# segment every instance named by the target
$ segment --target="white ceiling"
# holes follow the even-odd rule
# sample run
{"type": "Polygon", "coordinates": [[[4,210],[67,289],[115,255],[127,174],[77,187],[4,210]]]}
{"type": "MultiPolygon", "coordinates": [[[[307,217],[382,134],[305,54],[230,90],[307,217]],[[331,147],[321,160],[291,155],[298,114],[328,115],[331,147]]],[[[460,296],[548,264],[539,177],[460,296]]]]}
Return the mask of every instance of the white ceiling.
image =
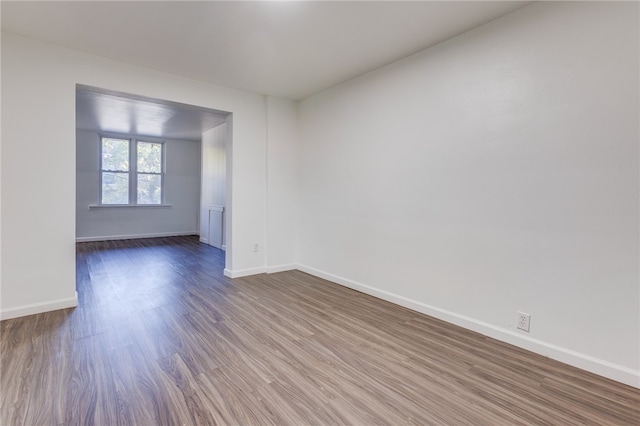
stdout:
{"type": "Polygon", "coordinates": [[[76,91],[76,128],[118,133],[159,137],[182,140],[200,140],[203,132],[226,122],[226,113],[178,103],[107,91],[100,89],[79,85],[76,91]]]}
{"type": "Polygon", "coordinates": [[[450,1],[324,2],[304,1],[256,2],[116,1],[22,2],[2,1],[2,30],[97,55],[203,81],[253,92],[298,100],[438,43],[530,3],[515,1],[450,1]]]}

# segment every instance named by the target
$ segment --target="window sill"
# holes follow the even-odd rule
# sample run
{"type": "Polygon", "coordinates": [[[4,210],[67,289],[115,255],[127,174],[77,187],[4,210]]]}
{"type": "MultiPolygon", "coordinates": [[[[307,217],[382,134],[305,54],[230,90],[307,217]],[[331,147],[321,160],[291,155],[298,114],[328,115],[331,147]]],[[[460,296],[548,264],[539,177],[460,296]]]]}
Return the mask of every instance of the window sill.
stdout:
{"type": "Polygon", "coordinates": [[[160,208],[169,208],[173,206],[170,204],[115,204],[111,205],[97,204],[92,205],[87,206],[90,210],[95,209],[130,208],[149,208],[153,209],[160,208]]]}

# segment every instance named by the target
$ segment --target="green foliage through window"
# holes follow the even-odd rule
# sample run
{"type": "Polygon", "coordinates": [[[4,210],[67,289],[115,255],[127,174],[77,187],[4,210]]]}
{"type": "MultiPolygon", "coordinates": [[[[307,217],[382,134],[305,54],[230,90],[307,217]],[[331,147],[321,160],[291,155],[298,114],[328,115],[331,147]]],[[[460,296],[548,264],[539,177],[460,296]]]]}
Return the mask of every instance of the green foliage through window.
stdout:
{"type": "Polygon", "coordinates": [[[102,138],[102,170],[117,171],[129,171],[129,140],[106,138],[102,138]]]}
{"type": "Polygon", "coordinates": [[[102,195],[101,204],[129,204],[129,173],[102,172],[102,195]]]}
{"type": "Polygon", "coordinates": [[[162,144],[158,143],[141,142],[137,142],[137,173],[161,173],[162,169],[162,144]]]}
{"type": "Polygon", "coordinates": [[[161,175],[157,174],[138,174],[137,195],[138,204],[161,204],[161,175]]]}

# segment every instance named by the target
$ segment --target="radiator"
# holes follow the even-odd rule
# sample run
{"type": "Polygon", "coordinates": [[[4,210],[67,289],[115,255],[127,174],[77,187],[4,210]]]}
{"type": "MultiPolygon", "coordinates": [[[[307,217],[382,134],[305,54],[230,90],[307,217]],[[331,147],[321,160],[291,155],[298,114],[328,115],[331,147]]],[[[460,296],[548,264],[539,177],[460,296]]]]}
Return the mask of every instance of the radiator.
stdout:
{"type": "Polygon", "coordinates": [[[209,245],[219,248],[222,248],[223,243],[224,207],[220,206],[211,206],[209,209],[209,235],[208,237],[209,245]]]}

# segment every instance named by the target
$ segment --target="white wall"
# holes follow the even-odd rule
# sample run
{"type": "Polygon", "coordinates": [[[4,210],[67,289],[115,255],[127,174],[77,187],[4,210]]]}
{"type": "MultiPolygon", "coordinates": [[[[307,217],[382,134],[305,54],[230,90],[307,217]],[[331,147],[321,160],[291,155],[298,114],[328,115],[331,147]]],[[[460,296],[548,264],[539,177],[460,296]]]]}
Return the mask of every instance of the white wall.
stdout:
{"type": "MultiPolygon", "coordinates": [[[[3,175],[2,168],[3,161],[2,160],[2,136],[0,133],[0,319],[2,318],[1,313],[1,307],[3,306],[2,297],[2,263],[3,259],[2,252],[2,246],[1,241],[3,240],[2,233],[2,222],[3,224],[2,215],[3,208],[2,203],[2,193],[3,183],[1,177],[3,175]]],[[[0,101],[2,98],[2,70],[0,66],[0,101]]],[[[0,129],[2,129],[2,116],[0,113],[0,129]]],[[[0,44],[2,40],[2,34],[0,31],[0,44]]]]}
{"type": "MultiPolygon", "coordinates": [[[[227,124],[225,123],[202,133],[202,184],[200,204],[200,241],[209,244],[208,238],[209,234],[209,210],[213,207],[226,207],[226,146],[227,142],[226,131],[227,124]]],[[[225,233],[223,227],[222,238],[222,246],[226,245],[225,233]]],[[[223,213],[223,223],[224,221],[224,211],[223,213]]]]}
{"type": "Polygon", "coordinates": [[[302,269],[609,377],[640,387],[639,170],[639,24],[637,3],[540,2],[534,4],[418,54],[307,99],[300,104],[300,229],[298,249],[302,269]],[[530,334],[515,330],[517,310],[532,314],[530,334]]]}
{"type": "Polygon", "coordinates": [[[296,257],[297,208],[297,160],[298,156],[297,109],[297,102],[267,96],[267,138],[268,142],[267,159],[267,242],[267,272],[274,272],[295,269],[296,257]]]}
{"type": "Polygon", "coordinates": [[[266,265],[264,252],[253,253],[254,243],[265,244],[266,188],[266,117],[264,96],[203,83],[70,50],[8,34],[2,34],[2,177],[2,297],[0,315],[4,318],[73,305],[75,301],[75,100],[76,83],[154,98],[169,100],[233,113],[233,151],[228,168],[233,182],[232,193],[227,193],[228,215],[233,238],[227,249],[227,270],[231,272],[258,270],[266,265]]]}
{"type": "MultiPolygon", "coordinates": [[[[97,131],[77,129],[76,137],[76,241],[100,240],[129,237],[144,237],[174,235],[189,235],[198,234],[198,221],[200,198],[200,141],[184,141],[146,137],[146,141],[164,141],[165,152],[164,203],[171,207],[126,207],[89,209],[89,206],[99,204],[99,152],[100,136],[97,131]]],[[[122,135],[126,137],[139,135],[122,135]]]]}

